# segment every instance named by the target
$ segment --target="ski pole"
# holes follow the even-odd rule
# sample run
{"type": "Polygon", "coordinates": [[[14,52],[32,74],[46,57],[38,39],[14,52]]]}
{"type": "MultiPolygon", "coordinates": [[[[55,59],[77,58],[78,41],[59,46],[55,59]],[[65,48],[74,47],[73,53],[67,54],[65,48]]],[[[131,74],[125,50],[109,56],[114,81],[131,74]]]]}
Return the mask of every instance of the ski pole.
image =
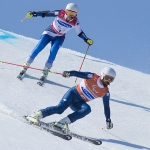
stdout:
{"type": "Polygon", "coordinates": [[[115,137],[119,139],[120,140],[121,140],[125,142],[128,142],[115,135],[105,130],[105,128],[102,128],[102,130],[115,137]]]}
{"type": "Polygon", "coordinates": [[[58,74],[62,75],[62,73],[58,72],[53,72],[49,70],[49,72],[54,74],[58,74]]]}
{"type": "MultiPolygon", "coordinates": [[[[85,55],[82,61],[79,71],[81,70],[83,63],[87,54],[88,50],[90,46],[89,44],[88,47],[86,51],[85,55]]],[[[76,76],[75,82],[76,84],[77,78],[76,76]]]]}
{"type": "Polygon", "coordinates": [[[26,17],[22,19],[21,22],[24,22],[25,19],[28,19],[26,17]]]}
{"type": "MultiPolygon", "coordinates": [[[[24,67],[24,65],[16,64],[8,62],[0,61],[0,63],[2,63],[16,66],[24,67]]],[[[42,71],[44,69],[31,67],[30,66],[26,66],[26,68],[29,68],[34,70],[38,70],[42,71]]],[[[58,72],[53,72],[49,70],[50,73],[58,74],[62,75],[62,73],[58,72]]]]}

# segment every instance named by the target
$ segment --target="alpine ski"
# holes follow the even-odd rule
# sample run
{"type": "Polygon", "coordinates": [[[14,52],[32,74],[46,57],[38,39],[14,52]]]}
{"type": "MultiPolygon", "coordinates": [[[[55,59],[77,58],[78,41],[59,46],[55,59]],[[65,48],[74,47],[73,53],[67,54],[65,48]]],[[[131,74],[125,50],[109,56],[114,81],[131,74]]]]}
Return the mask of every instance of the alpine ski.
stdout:
{"type": "Polygon", "coordinates": [[[45,128],[50,132],[52,131],[53,133],[53,130],[56,134],[58,133],[63,136],[67,136],[65,137],[70,138],[72,139],[68,139],[69,140],[73,139],[71,138],[73,137],[83,141],[91,143],[95,145],[101,145],[102,143],[103,142],[99,139],[87,137],[86,136],[75,133],[69,130],[67,131],[63,130],[60,128],[55,126],[54,123],[55,122],[46,123],[42,121],[40,121],[40,127],[42,127],[45,131],[44,127],[45,128]]]}
{"type": "Polygon", "coordinates": [[[33,125],[33,126],[46,131],[54,135],[64,139],[67,140],[71,140],[72,138],[72,136],[65,132],[63,132],[63,130],[54,126],[54,124],[51,124],[51,126],[46,124],[45,122],[40,121],[40,123],[39,124],[35,124],[31,122],[26,119],[27,116],[23,116],[23,118],[25,118],[27,123],[31,125],[33,125]]]}
{"type": "MultiPolygon", "coordinates": [[[[87,137],[86,136],[75,133],[69,130],[65,132],[63,133],[65,133],[71,136],[72,137],[79,139],[83,141],[91,143],[97,145],[101,145],[102,143],[103,142],[99,139],[98,139],[87,137]]],[[[59,128],[55,126],[54,127],[54,122],[47,123],[40,121],[41,125],[44,126],[48,127],[49,128],[55,128],[53,129],[59,131],[64,132],[62,131],[63,130],[59,128]]]]}
{"type": "Polygon", "coordinates": [[[45,80],[46,80],[46,77],[42,76],[38,82],[36,83],[41,86],[43,85],[45,80]]]}
{"type": "Polygon", "coordinates": [[[20,80],[22,80],[25,75],[25,73],[20,72],[18,76],[16,77],[20,80]]]}

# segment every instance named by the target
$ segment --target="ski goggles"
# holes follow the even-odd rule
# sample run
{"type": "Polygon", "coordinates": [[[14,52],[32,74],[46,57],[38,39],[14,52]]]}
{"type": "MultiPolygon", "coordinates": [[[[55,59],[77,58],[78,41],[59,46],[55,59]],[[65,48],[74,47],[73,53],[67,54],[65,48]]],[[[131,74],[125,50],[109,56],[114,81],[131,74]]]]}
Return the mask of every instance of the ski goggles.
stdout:
{"type": "Polygon", "coordinates": [[[105,81],[112,82],[114,81],[114,77],[107,75],[105,75],[104,78],[105,81]]]}
{"type": "Polygon", "coordinates": [[[72,17],[72,18],[76,17],[77,13],[78,12],[71,11],[66,9],[65,12],[68,17],[72,17]]]}

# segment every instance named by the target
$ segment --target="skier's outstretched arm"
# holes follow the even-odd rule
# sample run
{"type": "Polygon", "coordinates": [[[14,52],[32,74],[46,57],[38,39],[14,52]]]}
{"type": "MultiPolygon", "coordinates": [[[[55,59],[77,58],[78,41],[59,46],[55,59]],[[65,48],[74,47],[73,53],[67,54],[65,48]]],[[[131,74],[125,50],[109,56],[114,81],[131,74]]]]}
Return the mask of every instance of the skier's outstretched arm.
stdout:
{"type": "Polygon", "coordinates": [[[26,18],[37,17],[37,16],[46,17],[54,17],[58,16],[60,10],[48,11],[50,10],[46,11],[36,11],[38,12],[34,11],[30,11],[26,14],[26,18]]]}
{"type": "Polygon", "coordinates": [[[72,76],[73,76],[85,79],[91,79],[94,75],[95,74],[90,72],[86,72],[72,71],[64,71],[62,75],[63,77],[68,78],[72,76]]]}
{"type": "Polygon", "coordinates": [[[103,98],[104,112],[106,119],[106,125],[107,129],[109,129],[113,128],[113,123],[111,122],[110,115],[110,110],[109,103],[110,95],[109,90],[103,98]]]}
{"type": "Polygon", "coordinates": [[[105,120],[110,119],[110,110],[109,103],[110,93],[108,91],[105,96],[103,98],[104,112],[106,118],[107,119],[105,120]]]}

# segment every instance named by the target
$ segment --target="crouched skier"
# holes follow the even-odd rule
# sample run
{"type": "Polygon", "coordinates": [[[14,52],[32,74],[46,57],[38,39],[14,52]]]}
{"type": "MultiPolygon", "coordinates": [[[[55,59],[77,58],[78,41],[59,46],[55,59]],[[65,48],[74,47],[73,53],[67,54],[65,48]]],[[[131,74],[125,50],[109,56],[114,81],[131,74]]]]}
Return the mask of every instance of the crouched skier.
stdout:
{"type": "Polygon", "coordinates": [[[83,78],[82,82],[75,86],[69,89],[62,98],[58,105],[54,106],[51,106],[44,109],[38,110],[40,111],[35,112],[29,116],[26,117],[27,120],[35,124],[39,124],[39,120],[48,116],[50,116],[54,114],[62,114],[69,106],[74,112],[70,114],[66,117],[57,122],[55,122],[55,126],[59,127],[63,129],[67,129],[68,131],[68,124],[69,124],[73,123],[79,119],[81,119],[87,115],[91,112],[90,106],[86,103],[99,97],[103,97],[104,112],[106,119],[106,123],[107,129],[109,129],[113,128],[113,124],[111,121],[110,116],[110,112],[109,101],[110,95],[108,87],[112,81],[113,82],[116,76],[116,73],[114,69],[109,67],[106,67],[102,69],[100,76],[95,73],[87,72],[69,71],[65,71],[63,72],[63,76],[67,78],[73,76],[81,78],[83,78]]]}

